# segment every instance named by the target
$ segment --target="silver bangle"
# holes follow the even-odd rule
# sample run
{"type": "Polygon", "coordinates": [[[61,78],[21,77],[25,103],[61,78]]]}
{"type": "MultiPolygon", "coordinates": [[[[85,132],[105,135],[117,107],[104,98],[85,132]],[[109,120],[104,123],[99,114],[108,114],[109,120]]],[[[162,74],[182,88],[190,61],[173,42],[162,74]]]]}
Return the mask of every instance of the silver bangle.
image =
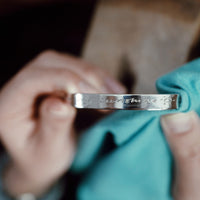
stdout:
{"type": "Polygon", "coordinates": [[[76,94],[72,94],[72,104],[75,108],[82,109],[109,109],[113,110],[117,109],[126,110],[165,110],[178,109],[178,100],[179,95],[177,94],[92,94],[78,93],[74,93],[76,94]]]}

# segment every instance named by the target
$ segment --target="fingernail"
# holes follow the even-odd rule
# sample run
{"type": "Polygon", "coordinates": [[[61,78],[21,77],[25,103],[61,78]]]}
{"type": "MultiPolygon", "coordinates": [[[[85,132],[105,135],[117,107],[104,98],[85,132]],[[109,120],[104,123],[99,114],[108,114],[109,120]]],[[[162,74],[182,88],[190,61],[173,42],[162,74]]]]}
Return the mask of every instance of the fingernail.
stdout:
{"type": "Polygon", "coordinates": [[[62,103],[61,102],[57,102],[53,104],[52,104],[49,109],[50,113],[54,115],[61,116],[67,116],[68,114],[68,107],[62,103]]]}
{"type": "Polygon", "coordinates": [[[77,87],[78,86],[73,85],[75,84],[69,83],[68,83],[66,87],[67,94],[68,93],[72,93],[70,94],[78,92],[79,91],[77,87]]]}
{"type": "Polygon", "coordinates": [[[97,89],[101,92],[102,90],[103,92],[108,90],[105,88],[104,87],[104,86],[101,81],[92,76],[90,76],[89,75],[88,80],[93,87],[97,89]]]}
{"type": "Polygon", "coordinates": [[[102,82],[98,80],[93,77],[88,77],[89,80],[92,85],[93,87],[94,85],[94,89],[95,87],[97,91],[101,93],[110,93],[111,91],[110,87],[106,87],[108,86],[103,84],[105,83],[102,83],[102,82]]]}
{"type": "Polygon", "coordinates": [[[197,114],[193,111],[192,111],[188,113],[185,113],[171,114],[163,116],[161,120],[162,125],[166,133],[180,134],[185,133],[191,131],[197,118],[197,114]]]}
{"type": "Polygon", "coordinates": [[[112,90],[114,91],[112,92],[121,93],[125,93],[126,91],[125,87],[124,87],[120,84],[113,80],[109,78],[106,78],[104,79],[107,86],[112,90]]]}
{"type": "Polygon", "coordinates": [[[80,82],[79,85],[80,91],[84,93],[93,93],[91,92],[95,93],[95,89],[94,89],[88,84],[84,82],[80,82]]]}

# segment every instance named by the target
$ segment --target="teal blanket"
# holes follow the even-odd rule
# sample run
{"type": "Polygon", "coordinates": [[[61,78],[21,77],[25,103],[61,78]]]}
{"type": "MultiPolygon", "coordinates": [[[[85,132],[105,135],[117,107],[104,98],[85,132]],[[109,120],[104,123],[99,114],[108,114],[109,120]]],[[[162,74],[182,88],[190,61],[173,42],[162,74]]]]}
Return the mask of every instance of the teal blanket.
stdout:
{"type": "Polygon", "coordinates": [[[119,111],[115,112],[98,123],[83,134],[80,140],[77,154],[74,162],[72,168],[73,173],[83,173],[84,177],[78,188],[77,197],[78,200],[168,200],[172,199],[170,191],[172,176],[172,157],[168,146],[165,140],[160,124],[160,116],[168,113],[179,112],[187,112],[193,109],[200,114],[200,58],[158,79],[156,85],[159,93],[175,93],[180,94],[180,104],[178,110],[166,111],[119,111]]]}

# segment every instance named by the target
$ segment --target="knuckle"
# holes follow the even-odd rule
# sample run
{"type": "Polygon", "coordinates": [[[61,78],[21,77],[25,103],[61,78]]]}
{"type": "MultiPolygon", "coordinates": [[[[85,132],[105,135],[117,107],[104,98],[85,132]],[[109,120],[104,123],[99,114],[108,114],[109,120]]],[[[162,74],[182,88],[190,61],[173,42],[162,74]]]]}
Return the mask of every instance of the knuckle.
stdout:
{"type": "Polygon", "coordinates": [[[195,145],[186,146],[185,148],[181,148],[176,151],[178,153],[176,153],[179,158],[185,160],[199,160],[200,162],[200,144],[193,144],[195,145]]]}
{"type": "Polygon", "coordinates": [[[94,66],[94,68],[92,67],[87,67],[83,70],[85,71],[86,79],[90,80],[93,79],[91,80],[95,80],[100,84],[101,83],[102,85],[102,77],[101,79],[100,75],[97,70],[96,71],[94,66]]]}
{"type": "Polygon", "coordinates": [[[47,61],[52,60],[58,53],[54,50],[49,50],[51,49],[47,50],[46,50],[40,53],[34,60],[36,63],[36,64],[40,64],[41,63],[42,64],[46,62],[47,61]]]}
{"type": "Polygon", "coordinates": [[[66,87],[67,93],[73,93],[80,92],[80,88],[79,87],[81,82],[80,78],[76,75],[75,74],[71,74],[71,75],[68,79],[66,87]]]}
{"type": "Polygon", "coordinates": [[[73,106],[69,105],[67,105],[68,111],[68,118],[72,119],[73,121],[75,117],[77,112],[75,108],[73,106]]]}
{"type": "Polygon", "coordinates": [[[85,73],[88,75],[96,75],[94,69],[92,67],[88,66],[87,65],[84,69],[85,73]]]}
{"type": "Polygon", "coordinates": [[[47,50],[46,50],[40,53],[39,56],[40,57],[46,58],[47,57],[48,58],[52,56],[53,55],[57,54],[57,52],[55,50],[49,49],[47,50]]]}

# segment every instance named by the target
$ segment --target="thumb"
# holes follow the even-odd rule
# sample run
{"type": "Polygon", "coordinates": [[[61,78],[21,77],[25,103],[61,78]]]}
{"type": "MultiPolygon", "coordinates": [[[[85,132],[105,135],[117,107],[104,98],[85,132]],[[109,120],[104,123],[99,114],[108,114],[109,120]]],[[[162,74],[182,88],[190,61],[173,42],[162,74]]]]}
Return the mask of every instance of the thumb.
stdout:
{"type": "Polygon", "coordinates": [[[161,124],[167,140],[171,149],[175,162],[175,177],[173,187],[173,195],[175,200],[200,200],[200,192],[199,188],[200,182],[200,172],[199,174],[200,166],[200,121],[198,116],[193,110],[192,112],[186,113],[172,114],[161,117],[161,124]]]}
{"type": "Polygon", "coordinates": [[[44,100],[41,105],[40,110],[40,114],[39,118],[37,134],[41,134],[39,135],[46,140],[52,140],[52,137],[57,138],[61,138],[57,135],[69,136],[73,133],[72,128],[73,130],[73,124],[76,114],[76,110],[70,105],[62,101],[58,98],[54,97],[49,97],[44,100]]]}

